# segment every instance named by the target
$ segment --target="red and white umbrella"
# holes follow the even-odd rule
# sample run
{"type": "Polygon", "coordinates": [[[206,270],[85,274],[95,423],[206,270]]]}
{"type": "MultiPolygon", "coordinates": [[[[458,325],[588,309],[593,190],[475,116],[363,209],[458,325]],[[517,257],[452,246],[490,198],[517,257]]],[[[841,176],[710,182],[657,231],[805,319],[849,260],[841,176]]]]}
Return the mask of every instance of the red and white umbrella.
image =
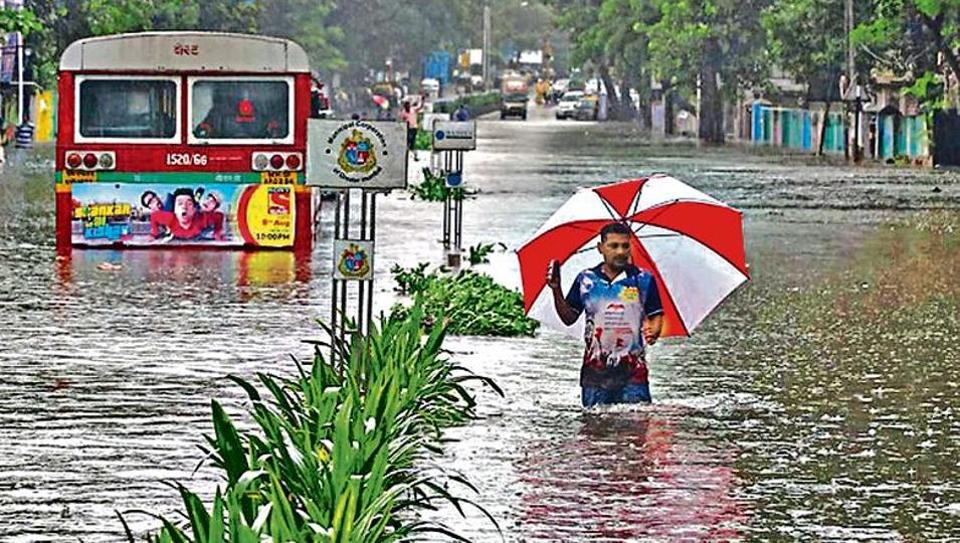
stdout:
{"type": "Polygon", "coordinates": [[[375,94],[372,97],[373,102],[379,107],[383,109],[389,109],[390,105],[388,98],[384,96],[375,94]]]}
{"type": "Polygon", "coordinates": [[[583,325],[583,317],[571,327],[564,326],[555,311],[552,294],[546,283],[548,266],[552,259],[561,262],[562,286],[565,294],[578,273],[599,263],[603,257],[595,250],[601,228],[614,221],[625,222],[631,229],[632,263],[656,276],[664,312],[664,326],[661,336],[688,335],[717,306],[741,284],[749,279],[744,251],[742,217],[740,212],[672,177],[657,175],[578,191],[543,224],[532,238],[518,250],[524,304],[528,315],[551,327],[579,334],[583,325]]]}

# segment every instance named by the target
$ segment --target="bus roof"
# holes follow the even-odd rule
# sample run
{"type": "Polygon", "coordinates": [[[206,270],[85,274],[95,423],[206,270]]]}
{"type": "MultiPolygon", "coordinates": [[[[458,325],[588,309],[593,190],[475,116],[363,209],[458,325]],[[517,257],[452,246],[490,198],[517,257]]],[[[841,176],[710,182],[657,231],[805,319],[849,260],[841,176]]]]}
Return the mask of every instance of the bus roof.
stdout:
{"type": "Polygon", "coordinates": [[[174,32],[152,32],[110,35],[78,40],[69,45],[60,58],[60,71],[118,71],[179,72],[192,71],[215,72],[243,72],[270,73],[309,72],[309,63],[306,53],[298,44],[286,39],[254,35],[191,31],[174,32]]]}

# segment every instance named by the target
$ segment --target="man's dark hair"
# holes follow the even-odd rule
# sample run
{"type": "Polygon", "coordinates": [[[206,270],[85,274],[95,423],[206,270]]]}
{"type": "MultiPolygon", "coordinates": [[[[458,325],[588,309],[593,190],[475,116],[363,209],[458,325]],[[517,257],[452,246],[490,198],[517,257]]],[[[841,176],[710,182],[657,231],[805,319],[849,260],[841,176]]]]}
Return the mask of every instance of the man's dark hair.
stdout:
{"type": "Polygon", "coordinates": [[[154,191],[148,190],[141,194],[141,203],[144,207],[148,207],[147,200],[148,195],[152,195],[157,198],[159,198],[157,194],[154,191]]]}
{"type": "Polygon", "coordinates": [[[608,235],[613,234],[629,235],[632,233],[630,228],[625,224],[621,222],[611,222],[603,227],[600,232],[600,239],[601,243],[605,242],[608,235]]]}
{"type": "Polygon", "coordinates": [[[193,202],[196,207],[196,203],[197,204],[195,196],[194,190],[189,188],[178,188],[173,192],[172,197],[175,202],[178,196],[184,195],[189,196],[193,202]]]}

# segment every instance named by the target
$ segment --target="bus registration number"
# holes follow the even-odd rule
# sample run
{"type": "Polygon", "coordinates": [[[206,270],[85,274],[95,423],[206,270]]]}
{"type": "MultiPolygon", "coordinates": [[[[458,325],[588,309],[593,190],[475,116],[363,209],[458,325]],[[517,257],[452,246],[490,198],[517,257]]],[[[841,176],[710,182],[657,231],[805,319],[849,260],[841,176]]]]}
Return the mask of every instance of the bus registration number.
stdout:
{"type": "Polygon", "coordinates": [[[293,171],[281,171],[277,172],[261,172],[261,183],[266,184],[296,184],[298,180],[297,172],[293,171]]]}
{"type": "Polygon", "coordinates": [[[168,153],[166,156],[166,166],[206,166],[208,163],[208,158],[206,154],[196,153],[191,154],[187,153],[168,153]]]}

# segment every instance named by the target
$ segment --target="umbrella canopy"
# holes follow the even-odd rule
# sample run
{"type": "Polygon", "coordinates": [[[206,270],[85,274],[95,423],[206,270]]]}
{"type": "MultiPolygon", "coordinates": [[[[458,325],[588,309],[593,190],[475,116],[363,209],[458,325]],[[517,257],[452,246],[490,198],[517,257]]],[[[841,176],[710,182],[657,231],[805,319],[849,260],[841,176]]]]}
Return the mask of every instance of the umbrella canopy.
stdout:
{"type": "Polygon", "coordinates": [[[631,252],[633,264],[652,273],[657,280],[664,313],[662,337],[689,334],[707,315],[741,284],[749,279],[744,250],[741,212],[669,176],[657,175],[578,191],[542,225],[537,232],[518,252],[525,308],[528,315],[552,327],[580,335],[583,325],[583,317],[571,327],[564,326],[555,311],[552,294],[547,284],[547,270],[551,259],[561,262],[562,285],[565,294],[579,272],[600,262],[602,258],[595,249],[601,228],[614,221],[624,222],[631,228],[631,252]]]}
{"type": "Polygon", "coordinates": [[[372,95],[373,102],[379,107],[383,109],[388,109],[390,106],[388,98],[380,95],[372,95]]]}

